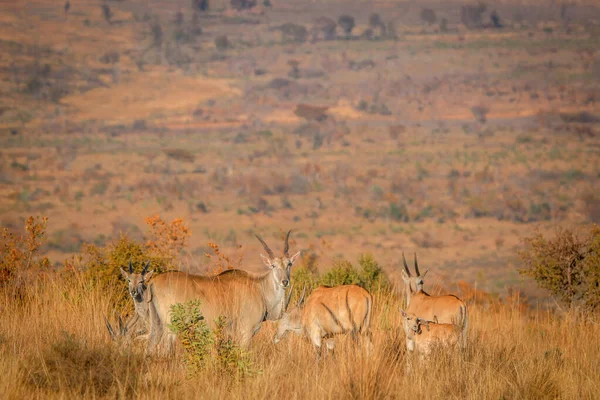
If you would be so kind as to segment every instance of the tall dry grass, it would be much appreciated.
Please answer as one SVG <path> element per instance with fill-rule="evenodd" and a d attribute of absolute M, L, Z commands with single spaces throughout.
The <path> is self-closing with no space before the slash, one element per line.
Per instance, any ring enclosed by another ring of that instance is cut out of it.
<path fill-rule="evenodd" d="M 0 393 L 9 398 L 139 397 L 144 398 L 359 398 L 484 398 L 597 398 L 600 388 L 600 327 L 573 315 L 560 316 L 542 311 L 523 312 L 520 303 L 488 306 L 474 305 L 470 307 L 469 348 L 463 353 L 437 352 L 428 363 L 415 363 L 409 373 L 405 367 L 407 358 L 398 310 L 400 299 L 393 295 L 376 295 L 373 322 L 374 351 L 369 355 L 355 346 L 350 338 L 338 337 L 336 351 L 317 360 L 312 346 L 307 339 L 290 334 L 282 343 L 272 345 L 275 324 L 266 323 L 251 344 L 252 358 L 259 372 L 256 376 L 240 380 L 219 374 L 211 369 L 189 378 L 180 360 L 145 359 L 143 345 L 124 350 L 110 342 L 102 316 L 111 313 L 111 299 L 116 297 L 119 287 L 112 292 L 95 288 L 80 278 L 68 279 L 56 278 L 40 283 L 18 302 L 7 294 L 1 294 L 2 308 L 0 318 Z"/>

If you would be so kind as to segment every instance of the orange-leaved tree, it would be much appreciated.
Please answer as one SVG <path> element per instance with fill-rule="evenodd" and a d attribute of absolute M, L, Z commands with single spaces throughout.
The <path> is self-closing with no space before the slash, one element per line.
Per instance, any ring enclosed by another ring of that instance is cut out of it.
<path fill-rule="evenodd" d="M 22 289 L 23 284 L 29 280 L 37 278 L 41 273 L 49 268 L 50 264 L 49 260 L 39 254 L 40 248 L 43 243 L 46 231 L 48 217 L 30 216 L 25 223 L 25 235 L 16 235 L 12 233 L 6 228 L 2 228 L 0 235 L 0 287 L 9 285 L 18 290 Z"/>

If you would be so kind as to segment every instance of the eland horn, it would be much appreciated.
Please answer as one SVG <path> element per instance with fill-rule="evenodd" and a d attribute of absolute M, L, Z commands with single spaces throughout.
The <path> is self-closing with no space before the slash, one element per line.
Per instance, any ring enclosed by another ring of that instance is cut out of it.
<path fill-rule="evenodd" d="M 285 238 L 284 249 L 284 254 L 288 259 L 289 257 L 289 237 L 292 230 L 289 230 Z"/>
<path fill-rule="evenodd" d="M 412 276 L 412 275 L 408 267 L 407 262 L 405 258 L 404 253 L 402 253 L 403 262 L 404 268 L 409 277 Z"/>
<path fill-rule="evenodd" d="M 265 250 L 272 259 L 276 257 L 275 256 L 271 249 L 268 246 L 264 241 L 265 240 L 261 239 L 258 235 L 255 235 L 257 238 L 262 244 Z"/>
<path fill-rule="evenodd" d="M 417 256 L 415 251 L 414 256 L 414 265 L 417 276 L 420 276 L 420 272 L 418 267 Z"/>

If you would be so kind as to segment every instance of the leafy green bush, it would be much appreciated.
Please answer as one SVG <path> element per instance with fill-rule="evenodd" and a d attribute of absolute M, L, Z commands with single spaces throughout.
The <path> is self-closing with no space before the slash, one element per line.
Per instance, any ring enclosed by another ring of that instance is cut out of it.
<path fill-rule="evenodd" d="M 157 273 L 164 272 L 166 262 L 165 258 L 151 253 L 147 247 L 131 239 L 126 235 L 122 234 L 117 241 L 112 242 L 105 247 L 101 248 L 91 245 L 84 245 L 84 257 L 86 261 L 87 268 L 84 273 L 87 279 L 94 284 L 104 287 L 110 287 L 114 285 L 123 285 L 123 290 L 120 295 L 115 301 L 115 305 L 119 311 L 123 311 L 127 309 L 132 309 L 131 300 L 125 286 L 122 282 L 122 278 L 120 272 L 120 268 L 126 268 L 131 260 L 134 271 L 141 271 L 146 262 L 150 262 L 149 270 L 153 270 Z"/>
<path fill-rule="evenodd" d="M 359 272 L 360 285 L 372 293 L 378 291 L 387 291 L 391 290 L 391 285 L 387 276 L 380 265 L 376 262 L 371 254 L 362 254 L 359 258 L 359 264 L 362 268 Z"/>
<path fill-rule="evenodd" d="M 171 307 L 171 323 L 168 328 L 178 336 L 184 350 L 185 357 L 184 359 L 190 374 L 196 374 L 209 368 L 214 368 L 220 373 L 238 379 L 255 375 L 256 371 L 250 357 L 250 353 L 239 347 L 227 333 L 226 328 L 228 323 L 225 317 L 220 316 L 215 322 L 214 333 L 210 330 L 201 310 L 201 300 L 195 299 L 182 304 L 176 304 Z"/>
<path fill-rule="evenodd" d="M 299 267 L 294 269 L 292 273 L 292 281 L 294 285 L 294 292 L 292 296 L 292 303 L 298 298 L 305 286 L 308 294 L 319 285 L 334 286 L 357 284 L 372 293 L 379 291 L 387 291 L 391 290 L 391 285 L 385 273 L 379 264 L 376 262 L 371 254 L 364 254 L 359 257 L 358 263 L 361 268 L 356 268 L 353 264 L 345 260 L 336 261 L 331 269 L 321 275 L 317 272 L 311 272 L 307 267 Z"/>
<path fill-rule="evenodd" d="M 359 273 L 353 265 L 348 261 L 344 260 L 340 260 L 335 262 L 332 268 L 323 275 L 320 280 L 320 284 L 328 286 L 335 286 L 355 284 L 360 284 L 360 278 Z"/>
<path fill-rule="evenodd" d="M 525 248 L 518 253 L 525 267 L 518 272 L 533 277 L 540 286 L 548 290 L 569 306 L 579 306 L 587 310 L 598 310 L 600 306 L 600 228 L 596 225 L 592 225 L 583 237 L 572 230 L 559 228 L 554 238 L 548 239 L 538 232 L 524 240 Z"/>
<path fill-rule="evenodd" d="M 214 339 L 202 314 L 200 309 L 201 301 L 197 299 L 181 304 L 174 304 L 171 308 L 171 323 L 167 326 L 172 332 L 176 334 L 185 352 L 185 362 L 190 373 L 196 373 L 205 367 L 208 359 L 210 358 L 210 352 L 214 342 Z"/>
<path fill-rule="evenodd" d="M 247 377 L 254 376 L 257 372 L 250 358 L 250 353 L 235 344 L 231 337 L 224 331 L 227 325 L 227 320 L 221 316 L 215 323 L 214 339 L 215 347 L 216 365 L 219 371 L 237 379 L 241 379 Z"/>

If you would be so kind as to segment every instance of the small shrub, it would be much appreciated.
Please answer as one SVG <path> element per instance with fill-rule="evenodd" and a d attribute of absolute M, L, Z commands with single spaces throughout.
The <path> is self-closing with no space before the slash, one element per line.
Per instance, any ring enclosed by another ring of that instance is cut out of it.
<path fill-rule="evenodd" d="M 201 310 L 201 300 L 195 299 L 182 304 L 171 305 L 171 322 L 168 326 L 171 331 L 176 334 L 184 350 L 184 361 L 188 369 L 188 374 L 195 375 L 212 367 L 220 374 L 224 374 L 236 379 L 252 376 L 257 372 L 250 358 L 250 353 L 239 347 L 226 332 L 229 323 L 222 315 L 216 320 L 214 332 L 210 330 Z"/>
<path fill-rule="evenodd" d="M 583 236 L 572 230 L 559 228 L 553 238 L 548 239 L 538 232 L 532 236 L 524 239 L 524 249 L 518 252 L 524 266 L 519 273 L 530 276 L 542 287 L 548 290 L 569 306 L 579 306 L 588 310 L 597 310 L 600 306 L 600 229 L 596 224 L 587 228 L 587 232 Z"/>
<path fill-rule="evenodd" d="M 335 21 L 327 17 L 318 17 L 312 29 L 313 35 L 313 41 L 316 41 L 318 39 L 319 33 L 322 33 L 324 40 L 331 40 L 335 39 L 336 35 L 337 23 L 336 25 Z"/>
<path fill-rule="evenodd" d="M 191 163 L 195 161 L 195 157 L 193 153 L 188 150 L 184 149 L 164 149 L 163 151 L 168 158 L 171 158 L 182 162 L 186 162 Z"/>
<path fill-rule="evenodd" d="M 361 268 L 359 272 L 360 284 L 371 293 L 379 291 L 389 291 L 392 289 L 390 281 L 380 265 L 375 260 L 371 254 L 361 254 L 358 261 Z"/>
<path fill-rule="evenodd" d="M 111 19 L 113 15 L 113 14 L 109 6 L 105 4 L 101 6 L 102 10 L 103 16 L 107 23 L 112 24 Z"/>
<path fill-rule="evenodd" d="M 191 4 L 194 11 L 199 12 L 205 12 L 209 10 L 209 0 L 191 0 Z"/>
<path fill-rule="evenodd" d="M 440 32 L 444 33 L 448 32 L 448 21 L 446 18 L 442 18 L 440 21 L 439 26 Z"/>
<path fill-rule="evenodd" d="M 39 256 L 39 251 L 44 241 L 46 234 L 47 217 L 35 217 L 31 216 L 27 219 L 25 227 L 26 234 L 21 236 L 16 235 L 10 232 L 7 228 L 3 228 L 0 232 L 0 287 L 8 286 L 14 290 L 16 295 L 20 293 L 26 285 L 27 280 L 35 278 L 39 276 L 41 272 L 47 270 L 50 266 L 49 260 L 45 257 Z"/>
<path fill-rule="evenodd" d="M 348 261 L 344 260 L 336 261 L 331 269 L 321 276 L 316 273 L 311 273 L 307 270 L 298 273 L 294 278 L 298 278 L 298 281 L 293 280 L 294 285 L 301 281 L 302 285 L 297 285 L 299 291 L 301 291 L 305 283 L 308 288 L 313 288 L 318 285 L 335 286 L 354 284 L 358 285 L 373 293 L 380 291 L 387 291 L 391 290 L 391 285 L 387 276 L 381 267 L 370 254 L 364 254 L 359 256 L 359 264 L 360 268 L 358 269 Z"/>
<path fill-rule="evenodd" d="M 485 4 L 481 3 L 477 5 L 465 5 L 461 7 L 461 22 L 469 29 L 476 29 L 482 27 L 482 21 L 483 13 L 486 11 L 487 7 Z"/>
<path fill-rule="evenodd" d="M 503 25 L 500 17 L 496 10 L 494 10 L 490 15 L 490 19 L 494 28 L 498 28 L 498 29 L 503 27 Z"/>
<path fill-rule="evenodd" d="M 393 220 L 397 222 L 408 222 L 409 218 L 408 211 L 406 205 L 399 203 L 389 203 L 389 217 Z"/>
<path fill-rule="evenodd" d="M 338 24 L 342 29 L 344 32 L 347 38 L 350 38 L 353 29 L 354 29 L 355 25 L 355 21 L 353 17 L 348 15 L 343 15 L 338 18 Z"/>
<path fill-rule="evenodd" d="M 250 357 L 250 353 L 238 346 L 226 332 L 226 328 L 228 324 L 227 320 L 223 317 L 219 317 L 215 323 L 214 338 L 216 367 L 219 373 L 224 374 L 239 380 L 248 377 L 254 376 L 257 371 Z"/>
<path fill-rule="evenodd" d="M 483 123 L 485 123 L 487 119 L 487 114 L 490 110 L 486 107 L 482 106 L 473 106 L 471 109 L 472 114 L 478 122 Z"/>
<path fill-rule="evenodd" d="M 231 7 L 234 9 L 239 10 L 245 10 L 250 9 L 257 5 L 257 1 L 255 0 L 230 0 Z"/>
<path fill-rule="evenodd" d="M 207 362 L 210 356 L 211 347 L 214 345 L 214 339 L 201 311 L 201 301 L 197 299 L 186 302 L 183 304 L 179 303 L 171 306 L 171 323 L 167 326 L 172 332 L 176 334 L 184 351 L 184 361 L 190 373 L 194 374 L 205 368 Z"/>
<path fill-rule="evenodd" d="M 372 13 L 369 18 L 369 27 L 373 32 L 378 31 L 378 35 L 382 37 L 388 36 L 387 35 L 387 31 L 386 26 L 378 13 Z"/>
<path fill-rule="evenodd" d="M 230 48 L 230 43 L 227 36 L 225 35 L 221 35 L 216 37 L 214 41 L 216 49 L 220 51 L 224 51 Z"/>
<path fill-rule="evenodd" d="M 302 43 L 306 41 L 308 37 L 308 32 L 307 28 L 302 25 L 295 24 L 290 22 L 291 23 L 286 23 L 280 26 L 279 29 L 282 34 L 282 41 L 286 42 L 291 41 L 291 42 Z"/>
<path fill-rule="evenodd" d="M 359 273 L 349 261 L 344 260 L 340 260 L 335 262 L 332 268 L 323 275 L 320 280 L 320 284 L 328 286 L 336 286 L 354 284 L 358 284 L 361 282 L 360 278 Z"/>
<path fill-rule="evenodd" d="M 94 284 L 107 288 L 117 284 L 122 286 L 120 269 L 132 262 L 135 270 L 141 270 L 145 262 L 150 262 L 151 269 L 158 273 L 175 269 L 175 264 L 182 250 L 186 244 L 189 232 L 181 219 L 176 219 L 168 223 L 157 215 L 146 219 L 150 232 L 149 237 L 145 243 L 140 243 L 132 239 L 127 235 L 122 233 L 118 239 L 101 248 L 88 244 L 84 245 L 81 257 L 86 268 L 84 272 L 86 278 Z M 123 290 L 120 296 L 112 300 L 119 311 L 131 309 L 131 302 L 127 291 Z"/>

